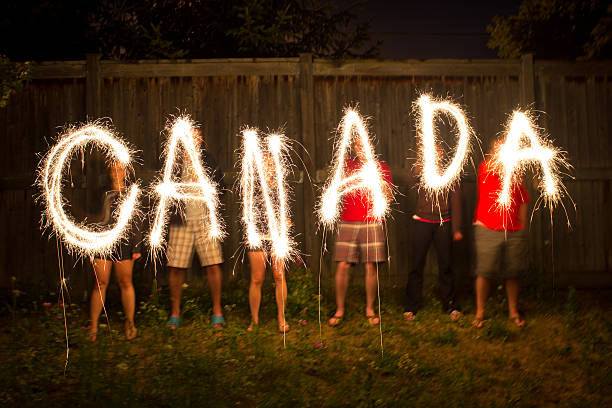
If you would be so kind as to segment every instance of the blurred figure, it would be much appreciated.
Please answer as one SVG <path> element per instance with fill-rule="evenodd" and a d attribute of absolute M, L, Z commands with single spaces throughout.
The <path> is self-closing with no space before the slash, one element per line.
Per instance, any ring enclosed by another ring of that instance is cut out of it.
<path fill-rule="evenodd" d="M 522 327 L 526 324 L 519 313 L 518 307 L 519 285 L 519 275 L 527 266 L 527 253 L 525 228 L 527 224 L 527 204 L 530 200 L 529 195 L 523 182 L 515 182 L 510 189 L 511 204 L 507 210 L 502 210 L 496 201 L 499 192 L 502 188 L 502 180 L 493 164 L 492 158 L 502 142 L 497 142 L 492 145 L 489 153 L 490 157 L 479 166 L 478 175 L 478 197 L 474 220 L 474 232 L 476 256 L 476 314 L 472 324 L 479 329 L 484 326 L 485 308 L 486 302 L 490 293 L 492 279 L 503 279 L 505 283 L 510 320 L 518 327 Z"/>
<path fill-rule="evenodd" d="M 201 266 L 205 269 L 213 303 L 211 325 L 216 328 L 224 327 L 226 323 L 223 314 L 221 303 L 222 273 L 221 266 L 223 262 L 221 246 L 219 242 L 208 239 L 207 230 L 209 228 L 206 210 L 201 201 L 189 200 L 185 203 L 185 212 L 174 211 L 170 218 L 170 227 L 167 251 L 167 255 L 169 271 L 169 283 L 171 299 L 171 315 L 165 326 L 174 330 L 180 326 L 180 304 L 186 269 L 190 267 L 195 250 L 198 254 Z M 200 130 L 196 128 L 195 133 L 196 146 L 200 147 L 201 163 L 205 169 L 209 169 L 212 180 L 216 183 L 220 194 L 225 188 L 222 173 L 219 169 L 215 160 L 202 146 L 202 140 Z M 182 182 L 191 182 L 196 180 L 194 170 L 187 159 L 182 171 Z"/>
<path fill-rule="evenodd" d="M 369 192 L 361 190 L 354 190 L 344 196 L 342 214 L 335 245 L 335 252 L 334 259 L 337 263 L 335 278 L 336 310 L 328 322 L 330 326 L 336 326 L 341 323 L 345 313 L 345 303 L 352 264 L 365 263 L 366 308 L 365 312 L 368 322 L 373 325 L 379 324 L 380 320 L 374 309 L 378 282 L 377 271 L 377 265 L 386 261 L 387 257 L 384 228 L 383 223 L 369 216 L 372 205 L 372 200 Z M 355 151 L 355 157 L 347 157 L 344 165 L 347 177 L 361 169 L 365 162 L 364 152 L 360 142 L 356 141 L 354 145 Z M 387 197 L 391 198 L 392 177 L 387 163 L 379 162 L 384 180 L 383 191 Z"/>
<path fill-rule="evenodd" d="M 121 299 L 126 319 L 125 328 L 126 339 L 131 340 L 137 336 L 137 330 L 134 323 L 135 301 L 135 294 L 132 281 L 133 262 L 141 257 L 140 245 L 141 241 L 141 235 L 138 227 L 133 227 L 126 238 L 119 243 L 112 253 L 105 257 L 96 257 L 93 261 L 93 266 L 97 282 L 92 291 L 90 302 L 90 313 L 91 325 L 89 331 L 89 339 L 94 342 L 97 337 L 99 317 L 103 308 L 112 267 L 114 266 L 121 293 Z M 126 171 L 124 166 L 119 162 L 115 162 L 110 166 L 111 190 L 106 192 L 99 224 L 104 226 L 114 224 L 113 216 L 120 197 L 126 192 L 125 181 Z"/>
<path fill-rule="evenodd" d="M 406 291 L 404 319 L 410 321 L 414 320 L 416 314 L 422 306 L 423 274 L 428 251 L 432 243 L 436 251 L 439 273 L 439 288 L 440 298 L 444 311 L 450 314 L 452 321 L 462 316 L 455 303 L 455 280 L 452 265 L 452 241 L 459 241 L 463 239 L 461 231 L 461 214 L 462 208 L 460 184 L 456 184 L 453 189 L 447 192 L 443 196 L 433 197 L 423 189 L 418 189 L 415 212 L 412 218 L 412 238 L 413 266 L 409 274 Z M 414 174 L 415 181 L 418 176 Z M 414 170 L 419 171 L 418 167 Z"/>

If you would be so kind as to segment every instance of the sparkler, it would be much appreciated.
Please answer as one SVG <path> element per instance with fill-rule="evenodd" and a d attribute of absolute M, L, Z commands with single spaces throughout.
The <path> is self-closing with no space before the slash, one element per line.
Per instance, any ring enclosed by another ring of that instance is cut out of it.
<path fill-rule="evenodd" d="M 538 167 L 543 174 L 538 189 L 544 200 L 545 205 L 549 205 L 551 209 L 561 199 L 562 193 L 561 183 L 558 175 L 560 166 L 569 167 L 562 153 L 557 149 L 553 147 L 551 143 L 537 133 L 531 119 L 527 113 L 519 111 L 515 111 L 509 124 L 504 144 L 498 149 L 494 157 L 494 164 L 501 172 L 503 181 L 501 190 L 498 197 L 497 202 L 502 209 L 507 209 L 511 203 L 511 196 L 510 192 L 511 186 L 528 168 Z"/>
<path fill-rule="evenodd" d="M 162 182 L 156 185 L 155 189 L 160 198 L 156 211 L 154 222 L 149 238 L 152 251 L 162 248 L 164 242 L 163 235 L 168 219 L 168 206 L 179 200 L 194 200 L 205 204 L 209 221 L 208 238 L 214 240 L 221 240 L 224 235 L 224 229 L 218 215 L 219 200 L 216 183 L 210 178 L 201 163 L 200 154 L 195 142 L 195 127 L 193 121 L 187 116 L 181 116 L 169 125 L 170 136 L 165 149 L 166 158 Z M 186 157 L 189 161 L 194 174 L 194 182 L 178 182 L 172 181 L 173 174 L 177 168 L 177 151 L 181 143 Z"/>
<path fill-rule="evenodd" d="M 345 110 L 345 114 L 339 126 L 342 130 L 340 143 L 334 154 L 334 163 L 333 175 L 324 190 L 318 210 L 320 221 L 325 227 L 330 228 L 335 224 L 339 215 L 342 196 L 354 190 L 368 190 L 372 199 L 371 216 L 377 220 L 382 220 L 388 211 L 388 201 L 383 191 L 386 184 L 380 166 L 375 157 L 368 133 L 361 117 L 357 111 L 349 108 Z M 353 132 L 355 128 L 360 146 L 360 155 L 364 163 L 360 170 L 347 177 L 344 170 L 346 152 L 350 143 L 354 137 Z"/>
<path fill-rule="evenodd" d="M 127 146 L 107 129 L 95 124 L 90 124 L 77 129 L 72 129 L 60 137 L 59 141 L 42 160 L 43 165 L 38 176 L 38 182 L 42 189 L 45 208 L 43 215 L 44 224 L 52 227 L 55 232 L 64 239 L 69 249 L 91 257 L 110 253 L 114 246 L 123 238 L 129 223 L 135 211 L 139 189 L 137 185 L 133 185 L 119 204 L 116 225 L 109 229 L 90 229 L 83 224 L 78 225 L 65 213 L 64 208 L 65 201 L 62 194 L 62 177 L 64 169 L 75 150 L 84 150 L 87 145 L 91 144 L 105 150 L 109 159 L 117 161 L 127 168 L 131 166 L 131 152 Z"/>
<path fill-rule="evenodd" d="M 434 100 L 428 95 L 422 95 L 415 105 L 420 111 L 417 127 L 419 131 L 417 136 L 420 141 L 420 152 L 422 164 L 421 185 L 430 193 L 435 194 L 445 191 L 458 181 L 469 151 L 470 128 L 461 108 L 454 104 L 443 100 Z M 455 120 L 457 132 L 457 146 L 455 154 L 447 168 L 440 174 L 437 155 L 436 130 L 434 123 L 436 113 L 442 113 Z"/>
<path fill-rule="evenodd" d="M 283 158 L 286 144 L 284 135 L 274 134 L 267 136 L 267 153 L 272 160 L 273 166 L 266 161 L 260 145 L 257 129 L 246 129 L 242 132 L 243 138 L 243 148 L 241 178 L 241 188 L 243 199 L 243 222 L 246 228 L 247 242 L 249 247 L 254 248 L 262 247 L 263 234 L 258 230 L 257 221 L 264 211 L 267 222 L 268 234 L 271 244 L 271 253 L 274 258 L 282 261 L 294 252 L 294 244 L 289 235 L 290 226 L 285 184 L 286 166 Z M 261 189 L 265 211 L 260 208 L 255 201 L 255 192 L 257 188 Z M 271 196 L 275 189 L 278 203 L 274 203 Z M 276 180 L 275 186 L 272 178 Z M 274 177 L 269 176 L 274 173 Z"/>

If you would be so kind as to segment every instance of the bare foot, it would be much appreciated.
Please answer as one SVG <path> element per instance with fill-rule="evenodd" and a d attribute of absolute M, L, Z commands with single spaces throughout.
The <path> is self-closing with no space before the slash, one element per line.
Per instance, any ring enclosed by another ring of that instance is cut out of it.
<path fill-rule="evenodd" d="M 252 321 L 248 327 L 247 328 L 247 332 L 251 333 L 258 329 L 258 323 L 253 321 Z"/>
<path fill-rule="evenodd" d="M 279 332 L 285 334 L 289 332 L 290 330 L 290 325 L 285 322 L 281 323 L 279 323 Z"/>
<path fill-rule="evenodd" d="M 132 340 L 137 337 L 138 331 L 134 324 L 132 324 L 126 323 L 126 327 L 125 332 L 127 341 L 128 340 Z"/>
<path fill-rule="evenodd" d="M 525 320 L 521 319 L 520 315 L 517 315 L 510 317 L 510 319 L 516 326 L 520 328 L 524 327 L 526 323 Z"/>
<path fill-rule="evenodd" d="M 373 315 L 366 315 L 367 318 L 370 325 L 376 325 L 380 323 L 380 319 L 379 318 L 376 314 L 371 314 Z"/>

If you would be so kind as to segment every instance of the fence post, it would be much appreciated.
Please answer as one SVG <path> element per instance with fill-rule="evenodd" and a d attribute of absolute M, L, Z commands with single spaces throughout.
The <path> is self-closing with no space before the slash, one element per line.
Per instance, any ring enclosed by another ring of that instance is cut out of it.
<path fill-rule="evenodd" d="M 521 57 L 520 86 L 520 102 L 523 108 L 526 108 L 536 102 L 535 91 L 535 82 L 534 61 L 533 54 L 526 54 Z"/>
<path fill-rule="evenodd" d="M 86 118 L 88 121 L 97 119 L 101 116 L 102 108 L 102 87 L 101 66 L 100 62 L 101 54 L 86 54 L 86 87 L 85 91 L 86 107 Z M 89 213 L 98 208 L 95 202 L 100 200 L 99 191 L 99 175 L 101 174 L 103 161 L 99 153 L 94 150 L 89 160 L 86 161 L 86 206 L 85 211 Z"/>
<path fill-rule="evenodd" d="M 520 86 L 520 100 L 521 108 L 525 109 L 530 108 L 538 108 L 536 98 L 536 90 L 535 86 L 536 80 L 534 66 L 534 59 L 533 54 L 526 54 L 521 57 L 521 66 L 519 82 Z M 546 261 L 544 239 L 544 212 L 542 208 L 533 218 L 534 223 L 533 227 L 535 244 L 533 247 L 535 250 L 535 257 L 537 272 L 542 274 L 542 276 L 548 276 L 548 262 Z M 529 188 L 531 196 L 536 199 L 538 192 L 534 186 L 530 185 Z M 556 286 L 555 277 L 551 276 L 553 292 Z"/>
<path fill-rule="evenodd" d="M 303 155 L 303 161 L 309 174 L 314 177 L 316 170 L 316 147 L 314 131 L 314 89 L 313 66 L 313 54 L 305 53 L 299 55 L 299 86 L 300 102 L 302 143 L 306 151 Z M 306 255 L 314 253 L 315 241 L 315 220 L 313 216 L 313 210 L 315 205 L 314 196 L 314 189 L 312 184 L 304 181 L 303 186 L 304 235 L 304 250 Z M 318 266 L 318 262 L 311 262 L 314 271 Z"/>

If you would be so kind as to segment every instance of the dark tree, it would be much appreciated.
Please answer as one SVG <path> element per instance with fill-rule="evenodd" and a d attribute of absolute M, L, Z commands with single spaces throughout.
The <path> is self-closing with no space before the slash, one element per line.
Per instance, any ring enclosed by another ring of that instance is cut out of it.
<path fill-rule="evenodd" d="M 14 60 L 49 60 L 82 59 L 86 52 L 101 52 L 104 58 L 121 59 L 259 57 L 278 57 L 295 56 L 302 52 L 310 52 L 317 56 L 336 57 L 370 57 L 378 54 L 378 44 L 370 45 L 369 24 L 357 22 L 357 12 L 361 1 L 341 8 L 332 1 L 314 0 L 140 0 L 51 1 L 6 0 L 0 7 L 0 35 L 14 40 L 3 42 L 0 51 Z"/>
<path fill-rule="evenodd" d="M 612 4 L 604 0 L 523 0 L 517 15 L 506 17 L 495 16 L 487 29 L 490 35 L 488 46 L 493 49 L 497 49 L 498 55 L 503 58 L 516 58 L 525 53 L 531 53 L 540 58 L 583 59 L 598 59 L 610 58 L 612 54 L 610 35 L 612 31 Z"/>

